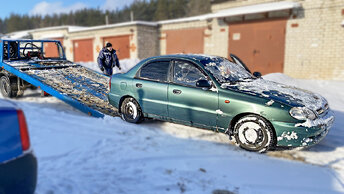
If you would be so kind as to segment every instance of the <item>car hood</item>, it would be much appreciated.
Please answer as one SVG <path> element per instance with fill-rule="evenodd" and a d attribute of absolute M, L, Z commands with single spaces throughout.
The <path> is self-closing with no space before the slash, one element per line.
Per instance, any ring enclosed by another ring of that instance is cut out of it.
<path fill-rule="evenodd" d="M 245 82 L 238 82 L 235 84 L 222 84 L 222 88 L 233 90 L 248 94 L 267 98 L 274 101 L 289 105 L 294 107 L 299 106 L 303 107 L 304 106 L 314 111 L 318 111 L 328 106 L 325 98 L 318 94 L 302 89 L 291 86 L 286 85 L 275 82 L 262 79 L 256 79 Z"/>

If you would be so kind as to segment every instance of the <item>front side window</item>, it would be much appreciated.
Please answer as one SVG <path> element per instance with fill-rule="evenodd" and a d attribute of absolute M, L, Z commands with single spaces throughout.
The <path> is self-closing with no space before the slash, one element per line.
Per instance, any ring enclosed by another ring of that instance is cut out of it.
<path fill-rule="evenodd" d="M 184 61 L 175 61 L 174 66 L 174 71 L 173 82 L 177 84 L 185 85 L 187 86 L 196 87 L 196 82 L 200 80 L 207 80 L 207 77 L 203 74 L 201 70 L 200 70 L 194 65 Z"/>
<path fill-rule="evenodd" d="M 167 82 L 168 78 L 169 66 L 169 61 L 160 61 L 158 62 L 153 62 L 146 65 L 141 69 L 139 78 L 140 77 L 141 79 L 145 79 L 162 82 Z"/>

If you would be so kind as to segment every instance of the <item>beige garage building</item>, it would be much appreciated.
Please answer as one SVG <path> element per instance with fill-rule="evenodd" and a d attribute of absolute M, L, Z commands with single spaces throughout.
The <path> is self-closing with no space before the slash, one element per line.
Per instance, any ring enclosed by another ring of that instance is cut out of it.
<path fill-rule="evenodd" d="M 120 59 L 125 59 L 129 58 L 133 59 L 140 58 L 145 58 L 151 56 L 158 55 L 158 32 L 157 23 L 149 22 L 136 21 L 125 23 L 88 27 L 61 26 L 61 27 L 48 28 L 38 29 L 30 32 L 34 39 L 52 39 L 61 41 L 65 49 L 67 58 L 76 62 L 92 62 L 96 61 L 99 52 L 107 42 L 111 42 L 116 50 Z"/>
<path fill-rule="evenodd" d="M 296 78 L 344 80 L 344 4 L 343 0 L 314 0 L 310 1 L 288 0 L 283 1 L 277 0 L 212 0 L 212 13 L 193 17 L 155 22 L 149 22 L 139 21 L 91 27 L 64 26 L 31 30 L 32 37 L 36 39 L 43 39 L 47 38 L 60 40 L 64 45 L 68 59 L 78 62 L 95 62 L 99 51 L 106 42 L 112 42 L 120 58 L 142 59 L 151 56 L 176 53 L 202 53 L 228 57 L 231 52 L 243 59 L 252 71 L 259 71 L 264 74 L 276 72 L 282 72 Z"/>

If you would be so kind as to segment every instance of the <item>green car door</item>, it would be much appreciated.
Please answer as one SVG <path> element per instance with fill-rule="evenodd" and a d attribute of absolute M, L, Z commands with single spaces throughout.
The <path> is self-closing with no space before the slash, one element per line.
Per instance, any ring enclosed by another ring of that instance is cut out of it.
<path fill-rule="evenodd" d="M 168 97 L 169 101 L 168 108 L 169 117 L 177 121 L 182 122 L 196 126 L 207 126 L 212 128 L 216 127 L 217 121 L 218 97 L 217 91 L 196 87 L 196 82 L 200 80 L 209 80 L 205 73 L 194 64 L 191 62 L 179 60 L 173 61 L 173 67 L 171 68 L 172 76 L 168 90 Z"/>
<path fill-rule="evenodd" d="M 133 81 L 134 94 L 135 94 L 137 100 L 141 106 L 142 111 L 149 114 L 158 115 L 162 117 L 167 117 L 168 115 L 167 109 L 168 99 L 167 95 L 168 85 L 169 66 L 170 62 L 169 60 L 158 60 L 160 61 L 155 61 L 147 63 L 141 68 Z"/>

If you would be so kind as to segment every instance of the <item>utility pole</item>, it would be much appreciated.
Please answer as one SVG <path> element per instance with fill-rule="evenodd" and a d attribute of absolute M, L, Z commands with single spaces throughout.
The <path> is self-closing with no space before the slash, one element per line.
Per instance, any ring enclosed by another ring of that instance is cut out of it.
<path fill-rule="evenodd" d="M 106 13 L 105 18 L 105 24 L 108 25 L 109 23 L 108 13 L 107 15 Z"/>
<path fill-rule="evenodd" d="M 135 21 L 134 20 L 134 15 L 133 11 L 130 11 L 130 14 L 131 22 Z"/>

